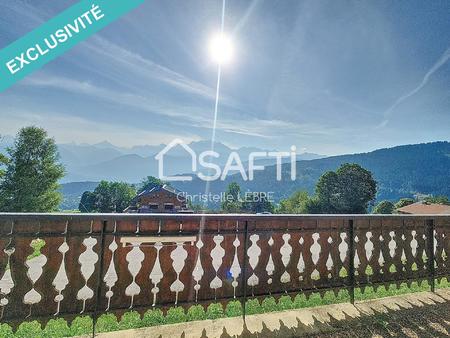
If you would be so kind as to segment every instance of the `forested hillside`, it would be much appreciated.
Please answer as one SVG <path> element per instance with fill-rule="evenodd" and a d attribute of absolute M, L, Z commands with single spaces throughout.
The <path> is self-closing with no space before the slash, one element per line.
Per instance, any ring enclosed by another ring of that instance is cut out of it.
<path fill-rule="evenodd" d="M 230 176 L 224 181 L 211 182 L 210 191 L 214 193 L 220 193 L 225 191 L 228 184 L 233 181 L 238 182 L 243 191 L 268 192 L 273 192 L 276 201 L 289 196 L 297 190 L 306 190 L 312 194 L 318 179 L 326 170 L 334 170 L 344 163 L 356 163 L 371 171 L 378 183 L 378 191 L 377 200 L 396 200 L 402 197 L 411 197 L 417 193 L 450 196 L 450 142 L 435 142 L 423 144 L 399 146 L 366 153 L 329 157 L 321 159 L 297 162 L 297 178 L 294 182 L 290 180 L 290 164 L 283 164 L 283 178 L 281 182 L 276 181 L 276 171 L 274 166 L 269 166 L 263 171 L 256 171 L 254 181 L 243 181 L 239 174 Z M 73 183 L 63 184 L 61 190 L 64 196 L 63 209 L 72 209 L 78 207 L 79 199 L 84 191 L 96 189 L 97 182 L 75 182 Z M 190 182 L 173 182 L 175 187 L 190 194 L 205 193 L 205 182 L 195 178 Z M 211 205 L 212 208 L 218 205 Z"/>
<path fill-rule="evenodd" d="M 399 146 L 366 153 L 337 156 L 314 160 L 297 162 L 297 178 L 294 182 L 290 180 L 290 164 L 283 164 L 283 178 L 281 182 L 276 181 L 276 171 L 275 166 L 268 167 L 263 171 L 255 173 L 255 178 L 252 182 L 242 180 L 239 174 L 227 178 L 225 182 L 211 182 L 211 192 L 218 193 L 225 191 L 226 185 L 235 180 L 244 190 L 269 192 L 273 191 L 276 200 L 290 196 L 295 190 L 305 190 L 312 193 L 319 177 L 327 170 L 334 170 L 344 163 L 356 163 L 371 171 L 378 183 L 378 191 L 377 200 L 389 199 L 395 200 L 401 197 L 409 197 L 417 193 L 450 196 L 450 142 L 434 142 L 425 144 Z M 192 182 L 176 183 L 177 188 L 192 194 L 204 192 L 205 183 L 195 178 Z"/>

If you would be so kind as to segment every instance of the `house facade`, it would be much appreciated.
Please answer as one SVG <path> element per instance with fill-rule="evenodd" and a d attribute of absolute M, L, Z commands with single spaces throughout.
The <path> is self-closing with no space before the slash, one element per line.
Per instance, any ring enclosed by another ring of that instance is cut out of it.
<path fill-rule="evenodd" d="M 167 185 L 162 185 L 147 189 L 138 194 L 132 201 L 130 206 L 123 211 L 127 213 L 189 213 L 190 211 L 187 207 L 187 201 L 181 193 L 175 189 Z"/>

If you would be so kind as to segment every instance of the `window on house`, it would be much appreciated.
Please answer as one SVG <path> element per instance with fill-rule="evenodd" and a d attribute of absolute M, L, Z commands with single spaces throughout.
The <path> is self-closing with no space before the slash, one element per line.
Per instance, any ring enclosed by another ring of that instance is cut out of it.
<path fill-rule="evenodd" d="M 174 208 L 174 204 L 170 203 L 165 203 L 164 205 L 164 209 L 167 210 L 173 210 Z"/>
<path fill-rule="evenodd" d="M 154 203 L 150 203 L 149 205 L 149 209 L 154 210 L 158 209 L 158 204 Z"/>

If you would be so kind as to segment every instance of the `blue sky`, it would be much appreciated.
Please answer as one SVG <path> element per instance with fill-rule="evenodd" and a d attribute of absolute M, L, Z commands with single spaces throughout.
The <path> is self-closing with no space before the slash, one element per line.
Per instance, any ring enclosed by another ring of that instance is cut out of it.
<path fill-rule="evenodd" d="M 235 51 L 233 62 L 223 67 L 218 123 L 217 140 L 234 147 L 255 146 L 283 150 L 294 144 L 299 149 L 328 155 L 366 151 L 394 145 L 450 139 L 450 5 L 449 1 L 310 1 L 226 0 L 225 31 L 233 36 Z M 192 140 L 210 139 L 212 131 L 216 70 L 208 55 L 208 40 L 220 29 L 221 1 L 146 1 L 144 4 L 14 86 L 0 94 L 0 134 L 13 134 L 21 127 L 32 124 L 43 126 L 59 142 L 95 143 L 105 140 L 120 146 L 167 143 L 176 137 Z M 4 47 L 71 5 L 75 1 L 21 0 L 5 0 L 0 3 L 0 48 Z"/>

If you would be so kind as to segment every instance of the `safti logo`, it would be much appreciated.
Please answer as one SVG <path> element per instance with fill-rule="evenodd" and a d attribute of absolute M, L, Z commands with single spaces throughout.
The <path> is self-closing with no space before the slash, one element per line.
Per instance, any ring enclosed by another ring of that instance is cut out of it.
<path fill-rule="evenodd" d="M 193 176 L 164 176 L 164 157 L 174 147 L 180 146 L 188 153 L 191 158 L 191 172 L 201 179 L 205 181 L 225 180 L 227 176 L 230 172 L 234 173 L 239 172 L 244 181 L 252 181 L 254 178 L 254 171 L 264 171 L 266 166 L 254 164 L 256 159 L 271 159 L 276 161 L 276 181 L 282 181 L 282 166 L 284 158 L 290 158 L 290 178 L 292 181 L 296 179 L 296 147 L 292 145 L 289 152 L 251 152 L 248 157 L 248 168 L 244 167 L 243 163 L 238 153 L 233 151 L 229 153 L 227 160 L 223 168 L 213 161 L 220 158 L 220 154 L 212 150 L 204 151 L 198 154 L 187 144 L 182 139 L 175 139 L 163 149 L 154 157 L 158 162 L 158 174 L 160 179 L 167 181 L 191 181 Z"/>

